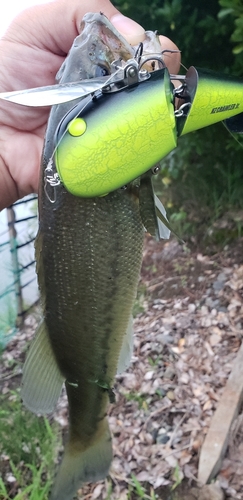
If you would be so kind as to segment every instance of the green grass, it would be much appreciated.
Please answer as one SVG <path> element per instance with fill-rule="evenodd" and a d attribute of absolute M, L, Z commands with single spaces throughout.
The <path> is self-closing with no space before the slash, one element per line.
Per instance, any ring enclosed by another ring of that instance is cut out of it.
<path fill-rule="evenodd" d="M 0 395 L 0 454 L 1 458 L 0 463 L 0 500 L 47 500 L 49 490 L 53 480 L 55 465 L 55 459 L 60 442 L 60 438 L 57 426 L 51 425 L 46 418 L 36 416 L 24 409 L 18 393 L 12 391 L 9 397 Z M 11 482 L 8 481 L 8 477 L 11 477 Z"/>
<path fill-rule="evenodd" d="M 144 485 L 140 483 L 140 482 L 133 473 L 129 482 L 129 488 L 127 496 L 127 500 L 180 500 L 180 498 L 186 499 L 177 488 L 181 485 L 182 481 L 182 475 L 179 466 L 177 466 L 174 471 L 172 479 L 173 479 L 173 484 L 170 486 L 163 487 L 155 491 L 153 487 L 147 483 Z M 109 498 L 105 499 L 109 500 Z"/>
<path fill-rule="evenodd" d="M 1 307 L 0 324 L 0 345 L 3 349 L 7 343 L 12 337 L 15 332 L 16 334 L 16 328 L 15 328 L 17 312 L 17 308 L 15 300 L 12 293 L 7 295 L 0 300 Z"/>
<path fill-rule="evenodd" d="M 146 403 L 147 396 L 134 391 L 130 391 L 132 392 L 124 393 L 123 394 L 127 401 L 133 401 L 138 403 L 139 410 L 140 409 L 147 410 L 147 401 Z"/>
<path fill-rule="evenodd" d="M 148 494 L 147 495 L 146 490 L 133 474 L 132 473 L 131 479 L 131 483 L 129 488 L 128 499 L 128 500 L 132 500 L 135 498 L 143 500 L 157 500 L 158 498 L 153 489 L 154 488 L 150 488 L 150 493 Z"/>

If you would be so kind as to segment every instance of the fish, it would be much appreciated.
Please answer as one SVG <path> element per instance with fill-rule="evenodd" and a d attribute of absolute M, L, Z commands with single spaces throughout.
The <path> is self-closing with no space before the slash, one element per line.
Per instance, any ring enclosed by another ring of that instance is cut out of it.
<path fill-rule="evenodd" d="M 43 313 L 43 317 L 27 356 L 23 371 L 22 398 L 26 407 L 37 414 L 47 414 L 53 412 L 64 383 L 67 392 L 69 411 L 69 434 L 62 461 L 50 495 L 50 500 L 69 500 L 85 482 L 94 482 L 107 476 L 112 460 L 112 441 L 107 418 L 108 406 L 114 399 L 113 387 L 115 376 L 127 368 L 131 359 L 133 330 L 132 310 L 136 296 L 142 260 L 144 236 L 146 228 L 156 239 L 168 236 L 163 207 L 155 200 L 150 173 L 132 182 L 125 187 L 103 196 L 92 198 L 83 198 L 70 194 L 62 184 L 52 188 L 56 194 L 53 200 L 47 192 L 45 180 L 45 172 L 53 153 L 53 138 L 59 123 L 65 115 L 75 105 L 75 101 L 52 106 L 46 132 L 41 167 L 39 197 L 39 228 L 35 243 L 37 272 Z M 99 77 L 111 73 L 111 65 L 114 60 L 126 61 L 134 56 L 136 48 L 131 47 L 103 14 L 89 13 L 83 17 L 80 35 L 76 38 L 66 59 L 56 76 L 61 84 Z M 154 34 L 155 50 L 158 51 L 158 39 Z M 151 32 L 148 38 L 151 45 Z M 158 210 L 162 218 L 158 219 Z"/>

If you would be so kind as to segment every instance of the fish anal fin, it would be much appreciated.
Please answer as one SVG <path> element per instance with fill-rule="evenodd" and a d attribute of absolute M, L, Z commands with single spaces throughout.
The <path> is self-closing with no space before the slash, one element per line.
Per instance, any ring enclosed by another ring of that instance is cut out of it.
<path fill-rule="evenodd" d="M 64 379 L 59 370 L 50 342 L 44 320 L 37 329 L 36 335 L 27 355 L 23 371 L 21 396 L 26 407 L 34 413 L 43 414 L 51 413 L 54 409 L 62 388 Z"/>

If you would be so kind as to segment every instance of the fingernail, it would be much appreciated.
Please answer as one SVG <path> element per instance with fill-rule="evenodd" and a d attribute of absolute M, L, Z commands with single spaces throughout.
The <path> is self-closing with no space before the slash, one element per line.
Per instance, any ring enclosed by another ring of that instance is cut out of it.
<path fill-rule="evenodd" d="M 144 28 L 137 23 L 131 19 L 119 13 L 120 14 L 115 14 L 110 20 L 115 27 L 128 42 L 132 45 L 136 45 L 144 40 L 145 36 L 145 32 Z"/>

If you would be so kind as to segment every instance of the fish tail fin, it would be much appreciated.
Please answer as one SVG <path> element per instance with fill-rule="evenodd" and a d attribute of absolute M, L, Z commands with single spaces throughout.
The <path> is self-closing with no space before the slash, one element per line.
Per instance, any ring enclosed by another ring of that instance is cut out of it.
<path fill-rule="evenodd" d="M 100 423 L 90 446 L 85 448 L 82 444 L 77 441 L 78 439 L 71 438 L 65 447 L 64 456 L 51 493 L 50 500 L 68 500 L 72 499 L 78 489 L 86 482 L 95 482 L 105 478 L 108 473 L 112 459 L 112 444 L 110 432 L 107 420 L 105 417 Z"/>

